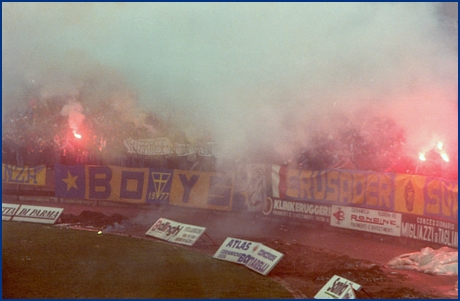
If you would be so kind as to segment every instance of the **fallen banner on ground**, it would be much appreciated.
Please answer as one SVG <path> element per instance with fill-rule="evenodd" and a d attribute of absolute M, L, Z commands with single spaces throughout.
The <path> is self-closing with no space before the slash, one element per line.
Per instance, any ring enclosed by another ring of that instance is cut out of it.
<path fill-rule="evenodd" d="M 19 204 L 16 204 L 2 203 L 2 220 L 11 220 L 12 218 L 15 214 L 20 206 Z"/>
<path fill-rule="evenodd" d="M 281 259 L 285 255 L 266 246 L 261 243 L 228 237 L 213 256 L 214 258 L 245 265 L 246 267 L 263 275 L 267 275 Z"/>
<path fill-rule="evenodd" d="M 163 218 L 159 218 L 155 223 L 145 234 L 151 236 L 171 242 L 181 244 L 192 246 L 201 236 L 205 231 L 206 228 L 177 222 Z"/>
<path fill-rule="evenodd" d="M 215 258 L 237 263 L 239 258 L 248 254 L 251 253 L 250 247 L 251 249 L 259 245 L 259 243 L 245 240 L 228 237 L 213 256 Z"/>
<path fill-rule="evenodd" d="M 355 295 L 354 291 L 358 291 L 361 289 L 361 285 L 355 283 L 349 280 L 339 276 L 334 275 L 322 288 L 314 297 L 316 299 L 356 299 L 356 295 Z"/>
<path fill-rule="evenodd" d="M 2 203 L 2 220 L 17 221 L 30 222 L 48 224 L 54 224 L 62 213 L 64 208 L 47 207 L 41 206 L 24 205 L 14 204 Z"/>

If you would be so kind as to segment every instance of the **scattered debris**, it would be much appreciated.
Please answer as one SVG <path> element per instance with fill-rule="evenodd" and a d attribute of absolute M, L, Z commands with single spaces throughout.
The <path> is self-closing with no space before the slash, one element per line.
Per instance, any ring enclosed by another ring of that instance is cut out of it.
<path fill-rule="evenodd" d="M 387 263 L 387 266 L 391 268 L 402 269 L 411 269 L 434 275 L 458 275 L 458 250 L 447 247 L 443 247 L 437 250 L 435 250 L 429 247 L 425 247 L 419 252 L 407 253 L 394 258 Z"/>

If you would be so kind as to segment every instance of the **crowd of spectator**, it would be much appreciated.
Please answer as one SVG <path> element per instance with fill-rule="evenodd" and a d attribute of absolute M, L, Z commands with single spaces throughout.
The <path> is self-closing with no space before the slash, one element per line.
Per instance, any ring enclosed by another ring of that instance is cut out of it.
<path fill-rule="evenodd" d="M 85 118 L 79 126 L 78 133 L 82 135 L 78 139 L 68 125 L 68 117 L 61 114 L 62 107 L 67 102 L 65 98 L 56 97 L 45 101 L 31 100 L 26 110 L 13 109 L 6 113 L 3 121 L 2 134 L 2 163 L 21 166 L 25 165 L 30 166 L 45 165 L 52 169 L 55 163 L 70 165 L 80 164 L 97 165 L 115 165 L 127 167 L 148 167 L 189 169 L 193 167 L 204 171 L 213 171 L 215 158 L 201 157 L 196 155 L 192 156 L 158 155 L 154 156 L 133 154 L 128 154 L 123 141 L 128 138 L 136 139 L 146 139 L 168 135 L 180 142 L 184 143 L 184 134 L 177 131 L 165 121 L 152 113 L 148 113 L 142 125 L 137 125 L 133 122 L 123 120 L 118 112 L 108 103 L 101 103 L 93 109 L 87 109 L 84 113 Z M 151 128 L 155 128 L 155 132 L 152 132 Z"/>
<path fill-rule="evenodd" d="M 310 141 L 307 143 L 308 147 L 301 150 L 297 158 L 296 163 L 299 168 L 317 170 L 332 168 L 339 169 L 360 170 L 380 172 L 386 171 L 392 164 L 392 160 L 399 157 L 402 152 L 405 141 L 404 131 L 391 119 L 386 117 L 369 115 L 363 117 L 358 123 L 354 123 L 347 118 L 342 116 L 342 124 L 335 129 L 328 132 L 322 131 L 317 131 L 310 137 Z M 413 166 L 407 166 L 406 170 L 410 170 Z"/>
<path fill-rule="evenodd" d="M 458 179 L 458 171 L 455 162 L 445 162 L 435 148 L 430 150 L 425 161 L 419 160 L 415 155 L 409 156 L 404 153 L 404 146 L 406 141 L 405 132 L 395 121 L 388 117 L 369 114 L 364 116 L 357 122 L 353 122 L 342 115 L 342 125 L 329 132 L 317 131 L 311 136 L 306 148 L 302 148 L 294 160 L 288 160 L 283 163 L 300 169 L 313 170 L 339 169 L 369 171 L 383 173 L 391 173 L 412 174 Z"/>
<path fill-rule="evenodd" d="M 45 165 L 52 169 L 55 163 L 70 165 L 80 164 L 95 165 L 115 165 L 127 167 L 149 167 L 209 171 L 216 171 L 217 159 L 211 156 L 201 157 L 197 154 L 185 156 L 169 155 L 141 155 L 127 152 L 124 142 L 126 138 L 141 139 L 160 137 L 168 137 L 181 143 L 188 142 L 184 133 L 175 129 L 173 124 L 164 120 L 152 113 L 148 113 L 142 125 L 129 121 L 123 121 L 119 113 L 108 103 L 100 103 L 97 107 L 85 109 L 85 117 L 78 129 L 83 137 L 77 138 L 69 127 L 67 116 L 60 114 L 66 98 L 57 98 L 40 101 L 32 98 L 25 111 L 14 109 L 7 113 L 3 120 L 2 147 L 2 163 L 21 166 L 26 165 L 30 166 Z M 340 125 L 336 129 L 327 131 L 321 130 L 315 131 L 306 142 L 307 147 L 300 149 L 296 158 L 283 162 L 300 169 L 318 170 L 339 169 L 416 174 L 429 174 L 439 176 L 447 176 L 442 168 L 428 170 L 421 168 L 419 162 L 402 154 L 405 141 L 405 133 L 394 120 L 383 116 L 369 114 L 354 122 L 342 115 Z M 458 177 L 456 173 L 448 177 Z"/>

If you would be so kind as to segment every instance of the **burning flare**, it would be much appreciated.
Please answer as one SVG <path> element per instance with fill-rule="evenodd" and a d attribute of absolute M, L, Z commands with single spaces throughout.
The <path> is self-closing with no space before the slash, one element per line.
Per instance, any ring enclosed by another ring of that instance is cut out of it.
<path fill-rule="evenodd" d="M 440 155 L 445 162 L 449 162 L 449 158 L 447 154 L 443 152 L 440 154 Z"/>
<path fill-rule="evenodd" d="M 442 142 L 438 142 L 436 146 L 437 147 L 433 149 L 445 162 L 449 162 L 449 158 L 447 154 L 443 149 L 443 144 Z M 422 161 L 426 161 L 427 159 L 425 155 L 425 152 L 420 152 L 419 155 L 419 159 Z"/>
<path fill-rule="evenodd" d="M 438 150 L 442 150 L 443 144 L 442 142 L 438 142 L 437 146 Z"/>
<path fill-rule="evenodd" d="M 73 133 L 76 138 L 80 139 L 83 137 L 81 135 L 76 132 L 76 130 L 74 130 Z"/>
<path fill-rule="evenodd" d="M 419 159 L 422 161 L 426 161 L 426 158 L 424 153 L 420 153 L 419 155 Z"/>
<path fill-rule="evenodd" d="M 439 154 L 441 157 L 445 162 L 449 162 L 449 158 L 447 154 L 444 152 L 442 148 L 443 148 L 443 144 L 442 142 L 438 142 L 437 147 Z"/>

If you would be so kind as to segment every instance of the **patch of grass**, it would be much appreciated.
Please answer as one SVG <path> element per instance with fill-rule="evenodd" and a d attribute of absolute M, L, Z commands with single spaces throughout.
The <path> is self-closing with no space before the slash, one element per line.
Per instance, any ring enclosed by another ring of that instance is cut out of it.
<path fill-rule="evenodd" d="M 9 298 L 230 298 L 292 298 L 292 294 L 279 284 L 267 277 L 256 273 L 240 265 L 215 259 L 208 255 L 194 252 L 171 244 L 156 241 L 125 237 L 107 234 L 99 235 L 95 232 L 82 231 L 46 225 L 2 221 L 2 298 Z"/>

